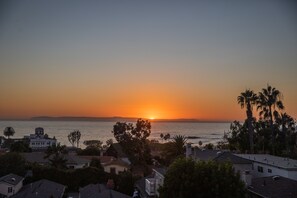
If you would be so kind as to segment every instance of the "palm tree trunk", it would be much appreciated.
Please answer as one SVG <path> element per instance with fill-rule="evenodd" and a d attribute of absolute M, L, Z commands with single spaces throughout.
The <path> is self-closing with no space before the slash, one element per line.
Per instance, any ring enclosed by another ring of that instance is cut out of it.
<path fill-rule="evenodd" d="M 247 114 L 247 117 L 248 121 L 247 119 L 248 124 L 249 138 L 250 147 L 250 151 L 253 155 L 254 151 L 254 146 L 253 137 L 253 133 L 252 118 L 252 112 L 250 108 L 248 107 L 246 114 Z"/>
<path fill-rule="evenodd" d="M 274 146 L 275 138 L 273 126 L 273 122 L 272 109 L 270 105 L 269 107 L 269 112 L 270 122 L 269 120 L 270 124 L 270 128 L 272 135 L 272 152 L 274 156 L 275 154 L 275 144 Z"/>

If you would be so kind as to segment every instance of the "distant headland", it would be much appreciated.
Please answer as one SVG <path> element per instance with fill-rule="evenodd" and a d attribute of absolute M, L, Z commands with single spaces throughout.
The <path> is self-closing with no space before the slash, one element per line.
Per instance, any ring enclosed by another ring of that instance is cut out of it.
<path fill-rule="evenodd" d="M 38 117 L 33 117 L 28 120 L 35 121 L 90 121 L 109 122 L 135 122 L 140 118 L 132 117 L 123 117 L 119 116 L 109 117 L 84 117 L 78 116 L 80 117 L 68 116 L 55 117 L 47 116 L 36 116 Z M 217 122 L 230 122 L 228 121 L 216 121 L 193 119 L 179 118 L 181 119 L 155 119 L 143 118 L 149 120 L 152 122 Z"/>

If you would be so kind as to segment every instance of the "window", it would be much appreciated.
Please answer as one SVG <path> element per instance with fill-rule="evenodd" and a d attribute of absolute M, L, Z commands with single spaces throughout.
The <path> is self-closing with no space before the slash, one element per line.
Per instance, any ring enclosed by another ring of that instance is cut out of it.
<path fill-rule="evenodd" d="M 263 167 L 259 166 L 258 166 L 258 172 L 259 172 L 263 173 Z"/>
<path fill-rule="evenodd" d="M 112 174 L 116 174 L 116 168 L 112 167 L 110 169 L 110 173 Z"/>
<path fill-rule="evenodd" d="M 12 187 L 8 187 L 8 193 L 12 193 Z"/>
<path fill-rule="evenodd" d="M 268 169 L 268 173 L 272 173 L 272 170 L 270 169 Z"/>

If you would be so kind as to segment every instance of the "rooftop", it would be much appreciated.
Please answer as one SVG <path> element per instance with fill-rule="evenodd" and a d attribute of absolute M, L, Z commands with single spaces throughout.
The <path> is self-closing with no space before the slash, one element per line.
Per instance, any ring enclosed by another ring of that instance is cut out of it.
<path fill-rule="evenodd" d="M 44 152 L 34 152 L 30 153 L 21 153 L 21 154 L 25 159 L 27 161 L 31 163 L 35 163 L 44 164 L 49 164 L 49 160 L 48 158 L 44 158 L 45 154 Z M 66 164 L 85 164 L 91 161 L 89 160 L 76 155 L 70 154 L 65 154 L 64 157 L 67 161 Z"/>
<path fill-rule="evenodd" d="M 167 169 L 165 168 L 154 168 L 152 169 L 164 176 L 166 173 Z"/>
<path fill-rule="evenodd" d="M 80 188 L 80 198 L 99 198 L 97 197 L 104 198 L 132 198 L 129 196 L 121 193 L 107 188 L 105 185 L 101 184 L 90 184 L 82 188 Z"/>
<path fill-rule="evenodd" d="M 235 154 L 228 152 L 224 152 L 218 155 L 218 156 L 214 158 L 214 161 L 221 162 L 231 162 L 233 164 L 250 164 L 253 162 L 250 160 L 248 160 L 244 158 L 237 156 Z"/>
<path fill-rule="evenodd" d="M 38 198 L 43 198 L 48 197 L 61 198 L 64 193 L 65 187 L 67 187 L 63 185 L 55 182 L 44 179 L 37 181 L 27 185 L 22 188 L 20 192 L 13 196 L 13 198 L 33 198 L 31 197 Z"/>
<path fill-rule="evenodd" d="M 101 184 L 90 184 L 84 187 L 79 189 L 80 194 L 80 198 L 88 198 L 93 196 L 94 195 L 98 195 L 98 193 L 102 192 L 102 191 L 107 189 L 105 185 Z"/>
<path fill-rule="evenodd" d="M 13 174 L 10 174 L 6 175 L 0 178 L 0 183 L 4 182 L 12 185 L 16 185 L 24 179 L 23 177 Z"/>
<path fill-rule="evenodd" d="M 252 161 L 256 162 L 273 166 L 284 169 L 291 170 L 297 170 L 297 160 L 281 157 L 265 154 L 237 154 L 235 155 Z"/>
<path fill-rule="evenodd" d="M 218 150 L 216 150 L 202 149 L 202 150 L 198 148 L 192 148 L 192 157 L 195 159 L 201 160 L 203 161 L 212 160 L 218 156 L 222 151 Z"/>
<path fill-rule="evenodd" d="M 252 179 L 252 185 L 247 189 L 252 193 L 258 195 L 261 197 L 278 198 L 290 198 L 297 197 L 297 181 L 278 176 L 273 176 L 269 177 L 265 177 L 257 178 Z"/>

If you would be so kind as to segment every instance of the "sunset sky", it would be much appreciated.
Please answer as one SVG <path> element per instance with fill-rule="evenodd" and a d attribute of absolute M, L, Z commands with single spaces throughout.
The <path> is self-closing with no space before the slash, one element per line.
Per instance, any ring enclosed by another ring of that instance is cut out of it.
<path fill-rule="evenodd" d="M 283 92 L 286 112 L 297 119 L 297 4 L 287 0 L 256 0 L 242 1 L 236 0 L 194 1 L 127 0 L 83 1 L 42 1 L 10 0 L 12 1 L 0 1 L 0 118 L 28 118 L 32 116 L 121 116 L 153 118 L 194 118 L 204 120 L 242 120 L 245 116 L 245 111 L 240 108 L 236 99 L 241 92 L 248 88 L 258 92 L 269 84 Z"/>

